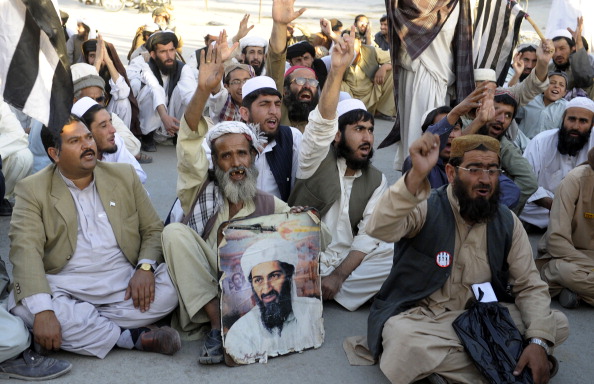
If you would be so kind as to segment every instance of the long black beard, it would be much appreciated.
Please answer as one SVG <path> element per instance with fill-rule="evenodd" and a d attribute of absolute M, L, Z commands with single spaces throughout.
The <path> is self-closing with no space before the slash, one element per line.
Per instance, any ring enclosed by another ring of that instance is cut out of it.
<path fill-rule="evenodd" d="M 224 197 L 228 199 L 231 203 L 236 204 L 242 201 L 248 201 L 255 198 L 257 191 L 257 183 L 258 171 L 254 163 L 248 168 L 244 167 L 233 167 L 226 172 L 222 170 L 216 165 L 216 161 L 213 161 L 213 166 L 217 182 Z M 230 176 L 230 172 L 241 170 L 245 171 L 245 178 L 240 181 L 233 181 Z"/>
<path fill-rule="evenodd" d="M 519 82 L 521 82 L 528 77 L 530 73 L 527 74 L 523 73 L 522 73 L 519 78 Z"/>
<path fill-rule="evenodd" d="M 555 64 L 556 71 L 566 72 L 569 68 L 570 67 L 570 63 L 568 60 L 565 64 L 561 65 Z"/>
<path fill-rule="evenodd" d="M 454 194 L 458 200 L 460 208 L 460 214 L 468 223 L 482 223 L 487 222 L 493 218 L 497 214 L 500 196 L 499 182 L 494 188 L 494 192 L 490 198 L 486 199 L 481 197 L 473 198 L 470 197 L 466 189 L 466 185 L 461 181 L 458 175 L 456 175 L 452 186 Z"/>
<path fill-rule="evenodd" d="M 252 288 L 253 294 L 260 309 L 261 320 L 265 328 L 271 333 L 277 328 L 279 336 L 281 335 L 283 329 L 284 323 L 292 312 L 291 291 L 291 278 L 286 278 L 282 285 L 280 293 L 274 290 L 269 293 L 274 294 L 278 297 L 278 301 L 271 302 L 266 304 L 261 300 Z"/>
<path fill-rule="evenodd" d="M 359 159 L 354 156 L 354 151 L 347 145 L 346 140 L 346 135 L 342 133 L 341 138 L 336 147 L 338 156 L 345 158 L 347 166 L 351 169 L 356 170 L 362 170 L 368 168 L 374 153 L 373 148 L 371 148 L 368 156 L 364 159 Z"/>
<path fill-rule="evenodd" d="M 176 73 L 177 69 L 177 64 L 178 66 L 177 60 L 174 60 L 174 64 L 170 67 L 165 65 L 163 61 L 162 61 L 157 57 L 156 56 L 155 61 L 157 66 L 162 74 L 166 76 L 170 76 Z"/>
<path fill-rule="evenodd" d="M 589 131 L 586 133 L 582 133 L 577 130 L 569 130 L 564 127 L 559 129 L 558 134 L 559 135 L 557 148 L 559 152 L 563 155 L 576 156 L 581 149 L 586 145 L 590 137 L 591 131 Z M 572 132 L 576 132 L 579 136 L 577 137 L 573 137 L 568 134 Z"/>
<path fill-rule="evenodd" d="M 309 116 L 310 112 L 314 110 L 318 103 L 319 99 L 317 92 L 314 94 L 312 91 L 312 99 L 305 101 L 299 100 L 299 95 L 306 89 L 302 89 L 298 94 L 293 94 L 292 92 L 288 92 L 283 99 L 283 102 L 287 108 L 289 120 L 292 121 L 299 122 L 308 121 Z"/>
<path fill-rule="evenodd" d="M 253 69 L 256 76 L 260 76 L 261 75 L 263 70 L 265 66 L 265 62 L 264 61 L 259 65 L 261 66 L 256 67 L 252 66 Z M 248 63 L 247 63 L 245 64 L 252 65 Z"/>

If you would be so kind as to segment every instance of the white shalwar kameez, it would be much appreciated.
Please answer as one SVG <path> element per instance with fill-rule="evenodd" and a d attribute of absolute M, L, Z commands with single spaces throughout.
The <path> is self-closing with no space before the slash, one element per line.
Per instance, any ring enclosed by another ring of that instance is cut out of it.
<path fill-rule="evenodd" d="M 334 300 L 350 311 L 354 311 L 376 294 L 387 277 L 392 266 L 394 247 L 393 243 L 385 243 L 366 234 L 365 226 L 379 199 L 387 187 L 386 177 L 382 173 L 382 181 L 380 185 L 375 191 L 365 207 L 362 220 L 357 224 L 358 232 L 354 237 L 351 227 L 349 212 L 350 196 L 354 180 L 362 175 L 359 169 L 354 176 L 344 176 L 346 169 L 346 162 L 344 158 L 339 158 L 337 162 L 341 191 L 341 195 L 321 219 L 332 234 L 332 241 L 320 256 L 320 271 L 322 276 L 328 276 L 339 266 L 348 255 L 350 251 L 360 251 L 366 254 L 362 262 L 349 276 L 342 285 Z M 300 165 L 296 178 L 303 179 L 311 177 L 315 172 L 328 153 L 329 147 L 334 140 L 336 129 L 337 119 L 327 120 L 322 118 L 317 108 L 310 113 L 309 120 L 301 145 L 305 149 L 300 150 L 301 156 L 299 160 Z"/>
<path fill-rule="evenodd" d="M 132 90 L 136 98 L 139 105 L 139 116 L 142 134 L 146 135 L 156 130 L 155 140 L 159 141 L 163 141 L 172 136 L 164 129 L 160 116 L 157 111 L 157 108 L 160 104 L 165 106 L 169 115 L 181 121 L 182 117 L 197 87 L 197 82 L 190 66 L 186 65 L 183 66 L 180 78 L 172 93 L 171 98 L 168 98 L 166 91 L 170 77 L 162 74 L 163 86 L 161 86 L 149 66 L 142 57 L 138 57 L 131 61 L 130 65 L 127 70 Z"/>
<path fill-rule="evenodd" d="M 399 53 L 400 66 L 399 71 L 398 104 L 398 116 L 400 123 L 401 138 L 396 147 L 396 153 L 393 166 L 397 170 L 401 170 L 404 160 L 408 155 L 408 150 L 411 144 L 421 136 L 422 116 L 428 111 L 443 105 L 449 105 L 451 95 L 450 88 L 455 83 L 455 74 L 453 70 L 453 64 L 452 43 L 459 16 L 459 5 L 457 4 L 440 31 L 428 47 L 413 61 L 402 44 Z"/>
<path fill-rule="evenodd" d="M 142 184 L 145 184 L 147 178 L 146 174 L 136 159 L 128 150 L 125 145 L 124 141 L 116 131 L 115 136 L 115 143 L 117 146 L 117 151 L 114 153 L 104 153 L 101 160 L 105 162 L 122 163 L 129 164 L 133 166 Z"/>
<path fill-rule="evenodd" d="M 539 186 L 537 190 L 528 200 L 520 216 L 520 219 L 541 228 L 547 228 L 549 223 L 549 210 L 543 207 L 536 205 L 534 201 L 547 197 L 553 198 L 560 183 L 567 174 L 578 165 L 588 160 L 588 150 L 594 146 L 594 135 L 590 134 L 589 140 L 579 152 L 576 156 L 563 155 L 557 150 L 558 138 L 558 129 L 553 129 L 542 132 L 533 138 L 528 145 L 523 155 L 532 166 L 538 182 Z"/>

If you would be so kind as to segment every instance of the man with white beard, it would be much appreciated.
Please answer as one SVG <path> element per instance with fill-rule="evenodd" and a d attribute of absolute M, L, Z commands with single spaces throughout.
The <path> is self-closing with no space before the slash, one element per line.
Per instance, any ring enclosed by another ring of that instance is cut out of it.
<path fill-rule="evenodd" d="M 181 121 L 177 145 L 178 171 L 177 193 L 185 216 L 182 223 L 172 223 L 165 228 L 163 235 L 164 256 L 171 264 L 169 270 L 177 289 L 180 303 L 174 322 L 176 327 L 190 337 L 198 337 L 200 327 L 209 322 L 212 329 L 207 336 L 198 361 L 202 364 L 217 364 L 223 361 L 217 270 L 217 246 L 219 239 L 216 229 L 224 222 L 236 217 L 252 217 L 277 213 L 289 212 L 289 206 L 274 196 L 258 190 L 256 186 L 258 171 L 255 165 L 256 156 L 262 149 L 261 139 L 244 123 L 232 121 L 221 122 L 210 129 L 202 113 L 213 85 L 219 84 L 224 74 L 221 54 L 218 48 L 214 48 L 200 58 L 200 69 L 197 89 Z M 208 158 L 202 144 L 204 140 L 210 146 L 214 172 L 209 172 Z"/>

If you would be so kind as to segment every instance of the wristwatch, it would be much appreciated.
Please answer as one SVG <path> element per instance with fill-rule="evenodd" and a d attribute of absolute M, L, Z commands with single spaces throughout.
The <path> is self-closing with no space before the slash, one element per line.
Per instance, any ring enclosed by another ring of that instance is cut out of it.
<path fill-rule="evenodd" d="M 148 263 L 144 263 L 137 265 L 136 270 L 141 270 L 155 272 L 155 270 L 152 264 Z"/>
<path fill-rule="evenodd" d="M 550 353 L 550 348 L 546 342 L 541 339 L 537 338 L 532 338 L 529 340 L 529 344 L 536 344 L 542 347 L 545 351 L 548 356 Z"/>

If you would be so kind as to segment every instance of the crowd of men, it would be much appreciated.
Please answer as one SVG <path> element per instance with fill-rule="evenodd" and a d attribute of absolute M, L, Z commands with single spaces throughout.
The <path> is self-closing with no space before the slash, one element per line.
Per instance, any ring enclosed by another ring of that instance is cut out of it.
<path fill-rule="evenodd" d="M 182 38 L 175 29 L 171 9 L 156 8 L 152 21 L 138 28 L 124 67 L 113 45 L 103 39 L 86 19 L 79 19 L 77 34 L 64 28 L 74 87 L 71 116 L 61 129 L 52 130 L 0 101 L 0 215 L 10 216 L 12 279 L 0 263 L 0 378 L 51 379 L 70 371 L 71 364 L 47 355 L 54 349 L 103 358 L 115 347 L 173 354 L 181 348 L 181 340 L 204 337 L 199 364 L 224 363 L 217 250 L 221 240 L 220 226 L 229 219 L 295 212 L 312 206 L 320 215 L 324 240 L 320 257 L 321 297 L 352 311 L 371 301 L 367 337 L 344 343 L 349 360 L 376 361 L 391 383 L 410 383 L 427 378 L 432 383 L 476 383 L 484 380 L 450 326 L 475 297 L 471 286 L 487 282 L 527 342 L 512 375 L 529 369 L 535 383 L 546 383 L 559 366 L 551 351 L 569 336 L 566 315 L 550 308 L 550 298 L 558 296 L 561 306 L 574 309 L 583 302 L 594 306 L 594 135 L 594 61 L 582 36 L 583 18 L 572 28 L 553 32 L 552 39 L 516 47 L 509 82 L 498 87 L 495 70 L 474 67 L 472 89 L 459 100 L 449 96 L 458 74 L 440 54 L 450 52 L 465 11 L 454 6 L 425 49 L 413 53 L 405 38 L 387 31 L 395 19 L 390 13 L 377 20 L 381 30 L 373 35 L 368 17 L 358 14 L 350 27 L 336 19 L 320 19 L 320 32 L 313 33 L 295 22 L 306 10 L 294 10 L 294 0 L 273 0 L 273 27 L 269 37 L 253 36 L 247 14 L 232 39 L 223 31 L 205 36 L 205 45 L 186 60 L 181 54 Z M 297 297 L 290 289 L 297 262 L 286 255 L 287 245 L 261 244 L 247 251 L 241 262 L 242 273 L 228 282 L 237 289 L 247 280 L 258 305 L 241 319 L 229 338 L 250 340 L 260 354 L 259 334 L 278 332 L 277 345 L 304 331 L 308 320 L 300 309 L 315 299 Z M 178 189 L 164 227 L 144 187 L 147 176 L 141 165 L 150 162 L 159 145 L 176 145 Z M 396 165 L 404 174 L 393 186 L 373 164 L 375 119 L 398 121 L 406 155 Z M 533 255 L 527 233 L 543 234 L 538 255 Z M 285 286 L 294 306 L 275 307 Z M 279 282 L 265 287 L 255 281 L 272 273 Z M 61 13 L 64 26 L 69 15 Z"/>

